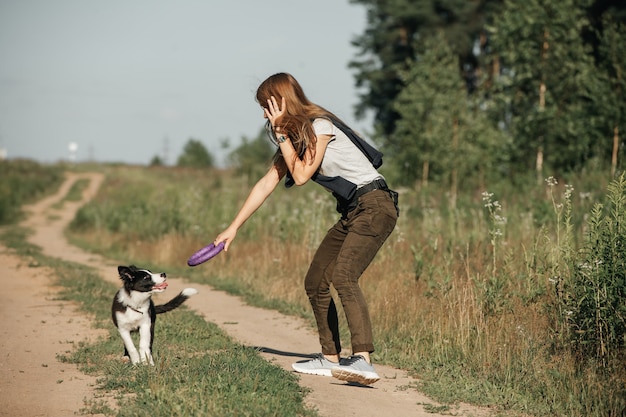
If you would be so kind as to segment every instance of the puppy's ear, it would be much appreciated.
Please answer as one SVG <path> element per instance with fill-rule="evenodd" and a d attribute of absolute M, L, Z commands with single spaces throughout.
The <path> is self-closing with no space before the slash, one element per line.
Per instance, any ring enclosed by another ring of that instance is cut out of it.
<path fill-rule="evenodd" d="M 119 275 L 122 280 L 132 280 L 133 278 L 132 270 L 129 267 L 125 266 L 118 266 L 118 271 Z"/>

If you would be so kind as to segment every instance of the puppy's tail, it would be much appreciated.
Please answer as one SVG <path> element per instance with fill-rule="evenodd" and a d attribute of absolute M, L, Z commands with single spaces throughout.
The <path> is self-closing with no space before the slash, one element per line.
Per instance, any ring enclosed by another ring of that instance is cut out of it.
<path fill-rule="evenodd" d="M 198 293 L 197 289 L 191 288 L 186 288 L 182 291 L 175 297 L 168 302 L 162 305 L 155 306 L 156 314 L 160 314 L 165 313 L 177 308 L 184 303 L 187 299 L 193 295 Z"/>

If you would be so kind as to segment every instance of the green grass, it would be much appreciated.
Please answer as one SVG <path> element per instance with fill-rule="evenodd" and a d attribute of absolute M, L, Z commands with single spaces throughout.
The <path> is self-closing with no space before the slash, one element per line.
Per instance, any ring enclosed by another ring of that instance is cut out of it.
<path fill-rule="evenodd" d="M 16 222 L 22 217 L 21 208 L 23 204 L 29 203 L 44 196 L 56 187 L 61 184 L 63 177 L 63 167 L 59 165 L 42 165 L 32 161 L 26 160 L 0 160 L 0 225 L 10 224 Z"/>
<path fill-rule="evenodd" d="M 122 361 L 123 344 L 110 319 L 110 306 L 117 287 L 103 280 L 89 267 L 44 256 L 39 248 L 26 242 L 29 231 L 17 226 L 7 226 L 2 231 L 0 239 L 20 256 L 29 259 L 29 267 L 51 267 L 55 272 L 56 282 L 61 288 L 58 298 L 75 302 L 84 313 L 92 318 L 93 327 L 104 329 L 106 335 L 92 343 L 80 342 L 58 356 L 60 361 L 76 364 L 82 372 L 98 377 L 98 394 L 85 405 L 82 414 L 100 413 L 112 416 L 179 416 L 202 415 L 240 416 L 316 416 L 315 412 L 305 407 L 303 399 L 307 392 L 299 386 L 295 375 L 267 362 L 252 348 L 236 343 L 214 324 L 206 321 L 183 306 L 175 312 L 158 316 L 154 347 L 155 366 L 133 366 Z M 75 201 L 86 184 L 79 181 L 65 201 Z M 101 397 L 106 393 L 117 398 L 113 408 Z"/>
<path fill-rule="evenodd" d="M 116 409 L 110 409 L 105 402 L 96 400 L 86 406 L 84 413 L 103 413 L 114 416 L 180 416 L 203 415 L 238 416 L 316 416 L 315 412 L 304 407 L 303 398 L 306 392 L 298 386 L 297 376 L 267 362 L 254 349 L 237 344 L 214 324 L 206 321 L 184 307 L 173 313 L 159 316 L 154 345 L 155 366 L 135 366 L 122 362 L 123 345 L 110 319 L 110 305 L 117 288 L 99 277 L 88 267 L 42 256 L 39 249 L 25 242 L 27 231 L 14 227 L 6 231 L 1 237 L 22 256 L 27 256 L 36 261 L 36 265 L 52 267 L 58 277 L 56 283 L 62 287 L 58 298 L 76 302 L 85 313 L 93 316 L 93 326 L 107 330 L 109 334 L 93 343 L 80 342 L 75 349 L 58 356 L 60 361 L 77 364 L 81 371 L 98 377 L 98 389 L 114 394 L 119 400 Z"/>
<path fill-rule="evenodd" d="M 419 389 L 441 403 L 451 405 L 460 401 L 489 406 L 505 415 L 562 416 L 592 416 L 619 415 L 625 410 L 626 384 L 623 369 L 623 341 L 614 342 L 612 358 L 591 356 L 572 347 L 572 324 L 567 319 L 570 298 L 563 298 L 562 280 L 576 278 L 576 268 L 585 259 L 579 251 L 589 248 L 589 229 L 606 238 L 606 247 L 619 248 L 622 240 L 617 227 L 591 228 L 589 215 L 599 203 L 609 205 L 616 198 L 607 193 L 608 180 L 597 173 L 565 177 L 554 183 L 519 178 L 464 191 L 450 200 L 446 190 L 436 185 L 401 192 L 401 216 L 395 231 L 361 279 L 373 321 L 376 350 L 373 360 L 405 368 L 419 378 Z M 117 260 L 168 271 L 197 282 L 213 285 L 245 297 L 251 303 L 275 308 L 312 320 L 302 281 L 315 248 L 328 227 L 337 217 L 331 197 L 324 191 L 309 185 L 286 191 L 282 185 L 240 231 L 229 252 L 212 259 L 210 264 L 191 269 L 185 263 L 188 256 L 226 227 L 247 195 L 249 183 L 229 172 L 115 167 L 104 167 L 108 178 L 96 199 L 79 211 L 68 234 L 74 242 Z M 601 323 L 614 325 L 613 334 L 620 334 L 620 317 L 604 309 Z M 593 216 L 602 226 L 611 222 L 604 212 Z M 593 278 L 602 283 L 607 279 L 603 269 Z M 624 285 L 614 280 L 617 295 Z M 340 324 L 346 341 L 346 324 Z M 592 296 L 596 289 L 581 293 Z"/>
<path fill-rule="evenodd" d="M 375 361 L 405 368 L 420 379 L 419 389 L 440 403 L 451 404 L 462 401 L 489 406 L 508 414 L 529 414 L 539 416 L 598 416 L 620 412 L 626 388 L 622 373 L 598 368 L 593 361 L 582 360 L 569 348 L 561 305 L 554 278 L 569 275 L 574 252 L 585 243 L 586 218 L 594 204 L 606 201 L 606 179 L 587 175 L 562 179 L 556 184 L 519 180 L 517 185 L 495 184 L 486 190 L 467 190 L 451 202 L 445 190 L 433 185 L 427 189 L 403 190 L 401 197 L 401 215 L 396 230 L 360 281 L 369 303 L 375 334 Z M 313 324 L 302 281 L 312 255 L 327 228 L 337 219 L 332 198 L 318 187 L 306 185 L 289 191 L 281 186 L 240 231 L 230 251 L 212 260 L 209 265 L 189 270 L 185 264 L 186 258 L 227 226 L 245 198 L 250 186 L 245 180 L 220 171 L 205 172 L 168 169 L 117 169 L 108 172 L 107 180 L 97 199 L 79 212 L 69 234 L 75 242 L 109 256 L 172 271 L 194 281 L 216 286 L 245 297 L 248 302 L 303 316 Z M 343 341 L 348 340 L 345 322 L 341 322 Z M 577 193 L 564 186 L 572 184 Z"/>

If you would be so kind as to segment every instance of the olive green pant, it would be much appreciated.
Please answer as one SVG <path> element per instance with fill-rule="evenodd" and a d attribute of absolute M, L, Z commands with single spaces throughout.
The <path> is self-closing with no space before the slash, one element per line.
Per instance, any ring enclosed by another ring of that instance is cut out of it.
<path fill-rule="evenodd" d="M 370 317 L 366 301 L 359 285 L 359 279 L 395 226 L 398 217 L 395 205 L 388 191 L 374 190 L 359 197 L 357 206 L 338 221 L 328 232 L 315 254 L 305 279 L 305 289 L 313 309 L 317 324 L 322 353 L 328 355 L 340 354 L 341 350 L 337 311 L 330 289 L 331 285 L 336 289 L 345 313 L 351 336 L 352 352 L 374 352 L 374 347 Z"/>

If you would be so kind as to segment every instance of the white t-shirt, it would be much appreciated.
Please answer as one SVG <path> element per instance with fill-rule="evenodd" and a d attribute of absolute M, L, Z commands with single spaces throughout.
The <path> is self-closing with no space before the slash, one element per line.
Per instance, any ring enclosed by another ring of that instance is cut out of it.
<path fill-rule="evenodd" d="M 375 180 L 383 177 L 373 166 L 372 164 L 359 148 L 338 128 L 327 119 L 319 118 L 313 121 L 313 129 L 316 135 L 324 134 L 332 136 L 324 155 L 320 168 L 320 174 L 331 177 L 339 176 L 355 184 L 359 188 Z"/>

